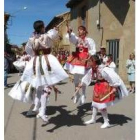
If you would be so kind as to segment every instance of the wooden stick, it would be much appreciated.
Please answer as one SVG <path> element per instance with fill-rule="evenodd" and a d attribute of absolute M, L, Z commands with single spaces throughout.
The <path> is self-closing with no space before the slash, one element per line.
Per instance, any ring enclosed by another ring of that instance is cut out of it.
<path fill-rule="evenodd" d="M 77 90 L 76 90 L 71 98 L 73 101 L 73 99 L 77 94 L 81 87 L 78 87 Z"/>
<path fill-rule="evenodd" d="M 64 20 L 59 24 L 55 27 L 58 27 L 58 29 L 61 24 L 62 26 L 62 22 L 63 23 L 68 20 L 66 19 Z"/>
<path fill-rule="evenodd" d="M 68 19 L 66 22 L 67 31 L 69 35 L 70 38 L 72 30 L 72 28 L 71 30 L 68 24 Z"/>
<path fill-rule="evenodd" d="M 55 101 L 57 101 L 57 96 L 58 92 L 59 94 L 63 93 L 54 86 L 53 87 L 55 94 Z"/>
<path fill-rule="evenodd" d="M 57 101 L 57 92 L 55 92 L 55 101 Z"/>
<path fill-rule="evenodd" d="M 108 97 L 115 92 L 110 92 L 110 93 L 106 95 L 102 98 L 99 100 L 102 101 Z"/>

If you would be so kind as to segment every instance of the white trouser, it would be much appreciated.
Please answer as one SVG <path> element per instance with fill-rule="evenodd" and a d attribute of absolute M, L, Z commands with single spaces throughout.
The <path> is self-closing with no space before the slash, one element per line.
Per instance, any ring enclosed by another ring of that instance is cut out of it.
<path fill-rule="evenodd" d="M 42 86 L 37 89 L 37 93 L 34 101 L 35 106 L 33 110 L 34 111 L 40 110 L 39 111 L 39 115 L 41 116 L 45 115 L 46 106 L 49 99 L 48 94 L 46 93 L 44 93 L 43 88 L 44 90 L 44 86 Z"/>
<path fill-rule="evenodd" d="M 92 118 L 90 118 L 94 121 L 96 121 L 97 112 L 98 112 L 97 108 L 93 107 L 92 112 Z"/>
<path fill-rule="evenodd" d="M 82 93 L 80 97 L 79 92 L 77 93 L 77 97 L 75 98 L 79 98 L 79 99 L 82 105 L 85 101 L 85 98 L 86 94 L 85 96 L 86 92 L 86 86 L 82 86 Z M 81 84 L 81 80 L 84 75 L 80 74 L 74 74 L 74 79 L 75 89 L 79 84 L 80 82 Z M 78 102 L 78 101 L 77 100 L 77 102 Z"/>
<path fill-rule="evenodd" d="M 108 116 L 107 109 L 102 109 L 104 110 L 100 110 L 101 113 L 103 117 L 104 123 L 107 122 L 108 124 L 109 121 Z"/>
<path fill-rule="evenodd" d="M 85 124 L 91 124 L 96 122 L 96 116 L 98 111 L 97 108 L 93 107 L 92 112 L 92 116 L 90 120 L 85 122 Z"/>

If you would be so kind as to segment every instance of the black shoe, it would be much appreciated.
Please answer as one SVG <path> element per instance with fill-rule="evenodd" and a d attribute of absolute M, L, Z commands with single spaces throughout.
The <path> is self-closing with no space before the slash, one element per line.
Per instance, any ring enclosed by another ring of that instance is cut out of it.
<path fill-rule="evenodd" d="M 28 111 L 26 114 L 27 117 L 32 116 L 36 116 L 37 113 L 33 111 Z"/>
<path fill-rule="evenodd" d="M 4 86 L 4 89 L 9 88 L 8 84 L 7 86 Z"/>

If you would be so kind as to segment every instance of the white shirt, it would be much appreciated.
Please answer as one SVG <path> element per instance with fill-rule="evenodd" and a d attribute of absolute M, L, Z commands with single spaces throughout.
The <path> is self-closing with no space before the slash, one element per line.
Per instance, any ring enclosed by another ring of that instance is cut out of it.
<path fill-rule="evenodd" d="M 127 73 L 135 73 L 135 60 L 134 59 L 132 60 L 128 59 L 126 63 Z"/>
<path fill-rule="evenodd" d="M 119 75 L 112 69 L 108 67 L 104 67 L 102 66 L 98 68 L 98 70 L 102 77 L 108 82 L 110 86 L 115 87 L 120 87 L 121 92 L 122 96 L 123 98 L 123 96 L 127 96 L 128 95 L 128 91 L 127 91 L 126 87 L 123 82 Z M 87 86 L 91 83 L 92 75 L 92 69 L 90 69 L 83 78 L 82 77 L 81 83 L 86 85 Z"/>
<path fill-rule="evenodd" d="M 34 51 L 32 50 L 37 50 L 41 48 L 51 48 L 53 45 L 53 41 L 57 39 L 58 39 L 58 31 L 54 29 L 49 30 L 47 33 L 40 35 L 35 35 L 32 37 L 30 37 L 25 47 L 25 50 L 29 55 L 34 56 Z"/>
<path fill-rule="evenodd" d="M 94 55 L 96 52 L 96 46 L 94 40 L 90 38 L 86 37 L 85 40 L 86 41 L 88 42 L 87 46 L 88 50 L 88 52 L 90 55 Z M 70 42 L 74 44 L 76 47 L 78 42 L 79 37 L 78 37 L 72 32 L 69 37 L 69 34 L 66 35 L 66 38 L 68 38 Z"/>
<path fill-rule="evenodd" d="M 116 64 L 112 61 L 108 66 L 107 64 L 108 67 L 113 69 L 115 72 L 116 66 Z"/>

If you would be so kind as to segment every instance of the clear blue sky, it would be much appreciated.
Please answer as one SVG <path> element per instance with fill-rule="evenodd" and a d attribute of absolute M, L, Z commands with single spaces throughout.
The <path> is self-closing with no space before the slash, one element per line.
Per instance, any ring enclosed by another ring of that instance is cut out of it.
<path fill-rule="evenodd" d="M 12 44 L 21 45 L 21 43 L 26 42 L 33 31 L 33 22 L 37 20 L 43 20 L 46 25 L 53 19 L 53 17 L 62 13 L 69 11 L 70 9 L 65 6 L 68 1 L 69 0 L 4 0 L 4 11 L 14 16 L 10 19 L 9 24 L 7 31 L 8 37 L 10 39 L 10 43 Z M 28 8 L 25 10 L 21 10 L 25 5 Z"/>

